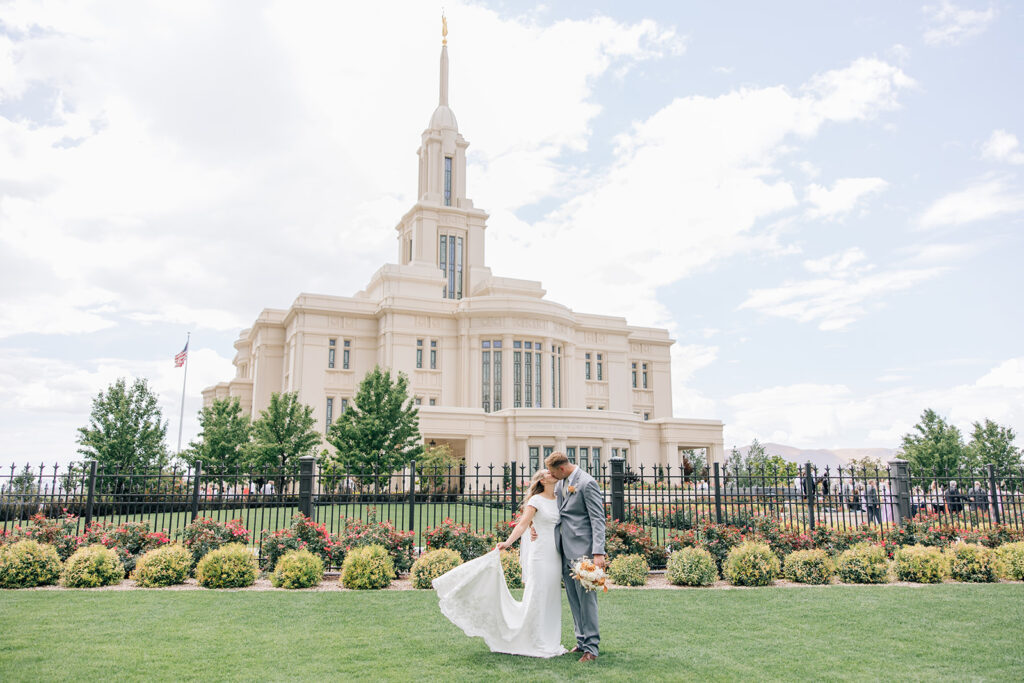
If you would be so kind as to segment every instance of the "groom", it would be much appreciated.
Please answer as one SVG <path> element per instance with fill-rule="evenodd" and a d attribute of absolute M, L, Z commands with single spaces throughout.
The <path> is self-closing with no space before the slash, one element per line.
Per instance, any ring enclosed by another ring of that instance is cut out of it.
<path fill-rule="evenodd" d="M 596 592 L 585 590 L 571 575 L 571 564 L 581 557 L 591 556 L 598 567 L 605 568 L 605 524 L 604 495 L 597 483 L 591 476 L 571 463 L 563 453 L 556 452 L 546 457 L 545 464 L 552 476 L 559 480 L 555 490 L 561 518 L 555 529 L 555 544 L 563 560 L 562 575 L 574 622 L 577 645 L 571 652 L 582 652 L 581 662 L 597 660 L 599 639 L 597 601 Z"/>

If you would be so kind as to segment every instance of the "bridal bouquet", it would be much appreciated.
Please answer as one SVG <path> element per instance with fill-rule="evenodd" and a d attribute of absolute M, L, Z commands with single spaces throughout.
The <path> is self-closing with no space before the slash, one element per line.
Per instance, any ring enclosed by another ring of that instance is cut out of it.
<path fill-rule="evenodd" d="M 604 570 L 596 566 L 590 558 L 584 557 L 573 563 L 571 575 L 573 579 L 577 580 L 586 591 L 596 591 L 601 588 L 605 593 L 608 589 L 606 585 L 606 576 Z"/>

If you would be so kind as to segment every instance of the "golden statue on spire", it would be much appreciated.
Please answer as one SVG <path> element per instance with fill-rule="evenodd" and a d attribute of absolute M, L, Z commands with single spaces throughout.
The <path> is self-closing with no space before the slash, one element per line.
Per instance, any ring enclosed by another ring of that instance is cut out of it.
<path fill-rule="evenodd" d="M 444 13 L 442 13 L 442 38 L 443 36 L 442 44 L 444 45 L 448 44 L 446 38 L 448 33 L 447 22 Z"/>

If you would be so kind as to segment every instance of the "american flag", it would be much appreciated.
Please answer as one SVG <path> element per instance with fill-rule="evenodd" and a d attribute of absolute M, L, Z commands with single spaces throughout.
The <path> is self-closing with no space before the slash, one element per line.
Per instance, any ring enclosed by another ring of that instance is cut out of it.
<path fill-rule="evenodd" d="M 175 368 L 182 367 L 186 361 L 187 357 L 188 347 L 188 341 L 182 351 L 175 355 L 174 359 L 175 363 Z"/>

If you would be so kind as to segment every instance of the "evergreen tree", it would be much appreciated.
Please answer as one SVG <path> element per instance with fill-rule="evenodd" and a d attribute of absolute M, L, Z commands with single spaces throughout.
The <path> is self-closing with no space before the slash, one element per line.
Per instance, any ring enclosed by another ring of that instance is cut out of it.
<path fill-rule="evenodd" d="M 971 440 L 967 447 L 973 461 L 980 465 L 994 464 L 997 476 L 1004 476 L 1019 469 L 1021 465 L 1022 451 L 1014 446 L 1015 432 L 1011 427 L 1004 427 L 986 418 L 983 423 L 974 422 Z"/>
<path fill-rule="evenodd" d="M 390 474 L 404 466 L 423 452 L 423 446 L 418 427 L 418 412 L 408 395 L 408 377 L 400 371 L 393 381 L 390 371 L 377 366 L 362 379 L 353 405 L 330 426 L 327 439 L 337 450 L 336 460 L 363 484 L 375 483 L 378 488 L 386 483 Z"/>
<path fill-rule="evenodd" d="M 320 442 L 320 434 L 313 429 L 315 422 L 312 408 L 300 402 L 297 393 L 273 393 L 267 408 L 261 411 L 258 419 L 252 424 L 251 433 L 252 438 L 248 448 L 248 463 L 255 469 L 273 470 L 277 475 L 277 490 L 279 499 L 283 499 L 283 493 L 287 476 L 297 474 L 299 458 L 312 454 L 314 449 Z"/>
<path fill-rule="evenodd" d="M 181 454 L 181 458 L 189 465 L 194 467 L 196 461 L 201 461 L 203 473 L 226 473 L 242 465 L 250 438 L 251 423 L 249 417 L 243 414 L 238 397 L 215 399 L 211 405 L 203 407 L 199 412 L 200 433 L 197 440 L 190 443 L 190 448 Z"/>
<path fill-rule="evenodd" d="M 929 474 L 948 475 L 953 474 L 959 467 L 970 465 L 960 431 L 956 426 L 949 424 L 933 410 L 927 408 L 913 431 L 903 436 L 901 449 L 903 457 L 909 462 L 912 470 Z"/>
<path fill-rule="evenodd" d="M 152 468 L 165 466 L 169 457 L 165 443 L 167 422 L 163 420 L 157 397 L 145 379 L 136 379 L 129 388 L 126 378 L 119 378 L 104 391 L 100 391 L 93 401 L 89 425 L 79 428 L 77 442 L 80 446 L 79 453 L 95 460 L 104 471 Z M 124 491 L 125 478 L 117 477 L 115 490 Z M 100 488 L 107 489 L 104 483 Z"/>

